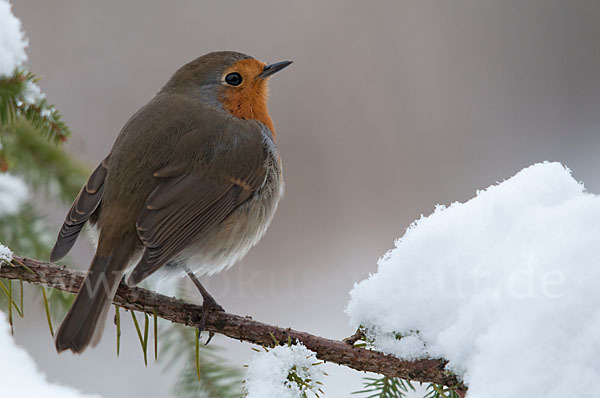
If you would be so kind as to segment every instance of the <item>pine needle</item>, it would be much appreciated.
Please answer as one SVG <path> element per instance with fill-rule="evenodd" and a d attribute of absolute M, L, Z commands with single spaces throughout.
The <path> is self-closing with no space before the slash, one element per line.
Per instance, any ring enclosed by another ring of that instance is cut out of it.
<path fill-rule="evenodd" d="M 12 309 L 13 306 L 11 304 L 13 303 L 12 292 L 12 280 L 8 279 L 8 301 L 9 299 L 8 308 L 8 314 L 10 327 L 11 331 L 11 335 L 14 335 L 13 317 L 12 314 L 13 314 Z"/>
<path fill-rule="evenodd" d="M 121 335 L 120 320 L 120 311 L 119 306 L 115 305 L 115 321 L 116 325 L 117 341 L 117 357 L 119 357 L 120 351 L 120 339 Z"/>
<path fill-rule="evenodd" d="M 12 298 L 12 291 L 9 292 L 9 290 L 5 284 L 1 281 L 0 282 L 0 287 L 6 296 L 9 300 L 9 303 L 13 303 L 12 304 L 19 315 L 21 317 L 23 317 L 22 311 L 19 308 L 16 303 Z M 12 285 L 11 284 L 10 280 L 6 280 L 10 287 Z M 9 309 L 9 313 L 11 311 L 10 307 Z"/>
<path fill-rule="evenodd" d="M 50 332 L 52 337 L 54 337 L 54 333 L 51 319 L 49 305 L 44 286 L 40 286 L 42 293 L 44 304 L 47 320 Z"/>
<path fill-rule="evenodd" d="M 271 337 L 274 343 L 273 347 L 274 347 L 278 346 L 280 342 L 278 341 L 272 332 L 269 332 L 269 334 Z"/>
<path fill-rule="evenodd" d="M 208 346 L 203 345 L 195 328 L 187 327 L 177 324 L 164 329 L 161 333 L 161 364 L 166 369 L 177 367 L 181 364 L 185 365 L 173 387 L 172 396 L 179 398 L 196 398 L 200 397 L 229 398 L 239 398 L 243 396 L 242 389 L 242 375 L 238 369 L 229 365 L 225 359 L 215 353 L 220 347 L 214 345 Z M 198 342 L 199 355 L 196 357 L 196 342 Z M 200 369 L 201 380 L 198 380 L 198 364 Z"/>
<path fill-rule="evenodd" d="M 153 310 L 154 320 L 153 330 L 154 338 L 154 353 L 155 361 L 159 360 L 158 359 L 158 319 L 157 315 L 156 310 Z"/>
<path fill-rule="evenodd" d="M 147 352 L 149 329 L 149 318 L 148 314 L 144 312 L 144 320 L 145 318 L 144 327 L 144 339 L 143 344 L 144 356 L 144 360 L 146 367 L 147 365 Z"/>
<path fill-rule="evenodd" d="M 131 315 L 136 329 L 141 346 L 143 351 L 144 357 L 144 362 L 147 367 L 147 353 L 145 349 L 144 340 L 140 327 L 134 312 L 133 310 L 130 310 Z"/>
<path fill-rule="evenodd" d="M 195 361 L 197 377 L 198 381 L 202 380 L 201 379 L 200 364 L 199 356 L 200 357 L 199 353 L 200 347 L 200 333 L 199 329 L 195 329 Z"/>
<path fill-rule="evenodd" d="M 20 290 L 20 315 L 22 319 L 24 316 L 24 303 L 23 299 L 24 293 L 24 286 L 23 281 L 19 276 Z"/>
<path fill-rule="evenodd" d="M 406 398 L 410 388 L 413 391 L 416 391 L 410 381 L 393 377 L 383 376 L 379 378 L 373 378 L 367 377 L 363 378 L 363 390 L 353 392 L 352 394 L 369 394 L 366 398 Z"/>

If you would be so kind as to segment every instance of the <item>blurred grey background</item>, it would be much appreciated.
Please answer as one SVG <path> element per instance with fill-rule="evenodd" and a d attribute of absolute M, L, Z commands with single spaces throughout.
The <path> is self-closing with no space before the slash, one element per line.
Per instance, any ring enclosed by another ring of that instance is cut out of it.
<path fill-rule="evenodd" d="M 239 265 L 206 281 L 209 290 L 228 311 L 338 339 L 353 333 L 343 310 L 353 284 L 376 270 L 376 261 L 413 220 L 431 212 L 436 204 L 470 199 L 477 190 L 509 177 L 527 165 L 546 160 L 563 161 L 591 192 L 600 192 L 600 43 L 600 2 L 594 0 L 314 1 L 142 1 L 16 0 L 13 7 L 29 38 L 29 69 L 42 76 L 40 86 L 74 131 L 67 149 L 93 167 L 107 154 L 123 123 L 159 89 L 179 66 L 198 56 L 214 50 L 238 50 L 267 62 L 292 59 L 295 63 L 272 80 L 270 110 L 275 122 L 286 182 L 286 195 L 266 237 Z M 30 313 L 15 335 L 52 380 L 110 397 L 167 396 L 175 375 L 152 362 L 146 370 L 132 326 L 126 330 L 120 359 L 115 358 L 114 326 L 110 325 L 100 346 L 78 357 L 55 354 L 42 314 Z M 327 397 L 344 397 L 359 388 L 362 374 L 328 364 Z M 247 362 L 252 352 L 249 345 L 217 336 L 213 342 L 228 349 L 224 356 L 239 366 Z M 86 239 L 80 240 L 74 260 L 86 268 L 92 254 Z M 65 208 L 48 215 L 58 230 Z"/>

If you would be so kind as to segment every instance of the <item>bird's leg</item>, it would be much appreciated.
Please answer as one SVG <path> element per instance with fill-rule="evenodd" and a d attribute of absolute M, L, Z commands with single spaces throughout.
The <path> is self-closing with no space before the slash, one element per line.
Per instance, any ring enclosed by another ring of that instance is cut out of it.
<path fill-rule="evenodd" d="M 196 287 L 199 291 L 203 298 L 202 308 L 202 312 L 200 320 L 200 324 L 198 327 L 198 337 L 201 333 L 205 328 L 207 319 L 210 311 L 219 311 L 223 312 L 225 311 L 222 306 L 217 303 L 216 301 L 204 287 L 192 271 L 185 267 L 183 268 Z M 208 344 L 214 335 L 214 332 L 209 332 L 209 338 L 205 344 Z"/>

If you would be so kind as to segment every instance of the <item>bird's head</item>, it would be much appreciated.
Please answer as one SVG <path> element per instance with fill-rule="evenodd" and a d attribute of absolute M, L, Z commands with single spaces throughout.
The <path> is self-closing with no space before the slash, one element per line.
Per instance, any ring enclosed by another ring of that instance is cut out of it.
<path fill-rule="evenodd" d="M 179 69 L 168 82 L 163 89 L 182 91 L 206 103 L 222 108 L 238 118 L 258 120 L 270 128 L 274 135 L 274 127 L 267 108 L 268 90 L 268 80 L 272 75 L 290 65 L 292 61 L 286 61 L 269 64 L 264 63 L 244 54 L 228 51 L 210 53 L 193 60 Z"/>

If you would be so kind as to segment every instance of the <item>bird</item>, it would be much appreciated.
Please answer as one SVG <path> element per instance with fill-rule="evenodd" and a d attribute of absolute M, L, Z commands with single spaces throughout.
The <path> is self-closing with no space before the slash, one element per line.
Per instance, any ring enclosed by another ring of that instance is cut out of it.
<path fill-rule="evenodd" d="M 203 297 L 200 330 L 205 326 L 209 312 L 224 310 L 200 283 L 196 276 L 214 274 L 230 267 L 238 261 L 260 240 L 271 222 L 284 190 L 281 161 L 275 142 L 276 132 L 267 107 L 269 78 L 290 65 L 292 60 L 267 64 L 243 53 L 228 51 L 207 53 L 179 68 L 151 100 L 143 106 L 125 123 L 109 153 L 93 172 L 75 199 L 66 217 L 50 255 L 50 261 L 55 262 L 66 257 L 86 223 L 97 238 L 96 250 L 84 280 L 72 305 L 56 333 L 55 344 L 57 352 L 68 350 L 78 354 L 100 341 L 108 311 L 121 280 L 134 286 L 159 270 L 190 276 Z"/>

